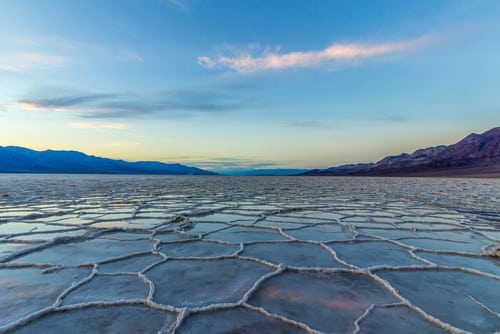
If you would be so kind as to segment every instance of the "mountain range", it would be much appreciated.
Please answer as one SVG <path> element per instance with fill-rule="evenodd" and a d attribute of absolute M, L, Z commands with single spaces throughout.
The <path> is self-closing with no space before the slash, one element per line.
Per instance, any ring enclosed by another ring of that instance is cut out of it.
<path fill-rule="evenodd" d="M 461 176 L 500 177 L 500 127 L 496 127 L 481 134 L 471 134 L 453 145 L 441 145 L 417 150 L 411 154 L 405 153 L 393 156 L 388 156 L 374 163 L 361 163 L 344 165 L 322 169 L 307 170 L 303 169 L 259 169 L 226 171 L 222 174 L 231 175 L 327 175 L 338 176 Z M 149 161 L 130 162 L 93 156 L 77 151 L 60 151 L 54 150 L 38 151 L 16 146 L 0 146 L 0 173 L 66 173 L 99 174 L 150 174 L 173 175 L 216 175 L 217 173 L 176 163 L 165 163 Z"/>
<path fill-rule="evenodd" d="M 53 150 L 37 151 L 21 147 L 12 146 L 0 147 L 0 173 L 64 173 L 103 174 L 151 174 L 174 175 L 212 175 L 217 174 L 212 172 L 197 168 L 175 163 L 165 163 L 150 161 L 129 162 L 93 156 L 76 151 L 59 151 Z"/>
<path fill-rule="evenodd" d="M 301 175 L 366 176 L 477 176 L 500 177 L 500 127 L 496 127 L 481 134 L 471 134 L 453 145 L 443 145 L 416 150 L 412 154 L 404 153 L 393 156 L 388 156 L 374 163 L 360 163 L 307 171 Z"/>

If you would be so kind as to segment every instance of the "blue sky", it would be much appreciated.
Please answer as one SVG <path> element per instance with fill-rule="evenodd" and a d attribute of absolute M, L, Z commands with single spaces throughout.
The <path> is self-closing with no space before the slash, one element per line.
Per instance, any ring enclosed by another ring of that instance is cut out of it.
<path fill-rule="evenodd" d="M 315 1 L 225 1 L 209 0 L 37 1 L 11 0 L 0 3 L 0 145 L 16 145 L 39 149 L 73 149 L 96 155 L 133 160 L 174 161 L 211 169 L 257 168 L 324 167 L 346 163 L 376 160 L 386 155 L 410 151 L 422 147 L 455 142 L 470 132 L 481 132 L 500 124 L 500 1 Z"/>

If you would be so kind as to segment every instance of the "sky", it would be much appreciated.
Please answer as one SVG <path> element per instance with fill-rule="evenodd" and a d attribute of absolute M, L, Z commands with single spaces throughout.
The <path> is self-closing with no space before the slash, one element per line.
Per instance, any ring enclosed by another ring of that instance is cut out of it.
<path fill-rule="evenodd" d="M 420 0 L 393 1 L 253 0 L 123 0 L 117 1 L 5 0 L 0 2 L 0 146 L 14 145 L 40 150 L 51 149 L 78 150 L 89 154 L 132 161 L 149 160 L 180 163 L 218 171 L 259 168 L 319 168 L 357 162 L 377 161 L 383 157 L 439 144 L 452 144 L 472 132 L 480 133 L 500 124 L 500 1 Z"/>

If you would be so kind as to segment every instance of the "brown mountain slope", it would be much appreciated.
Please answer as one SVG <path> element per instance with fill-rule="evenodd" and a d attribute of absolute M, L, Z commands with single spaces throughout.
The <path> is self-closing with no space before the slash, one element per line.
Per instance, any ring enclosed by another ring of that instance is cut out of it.
<path fill-rule="evenodd" d="M 418 150 L 410 154 L 405 153 L 395 156 L 388 156 L 373 164 L 366 164 L 366 168 L 349 171 L 344 166 L 334 167 L 322 170 L 316 170 L 305 173 L 307 175 L 345 175 L 368 176 L 441 176 L 500 177 L 500 127 L 496 127 L 481 134 L 471 134 L 453 145 L 446 146 L 442 145 Z M 342 169 L 342 174 L 337 172 Z"/>

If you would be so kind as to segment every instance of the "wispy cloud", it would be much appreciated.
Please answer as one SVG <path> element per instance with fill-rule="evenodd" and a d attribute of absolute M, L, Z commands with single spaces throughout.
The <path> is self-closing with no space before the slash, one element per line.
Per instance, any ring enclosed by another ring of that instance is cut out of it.
<path fill-rule="evenodd" d="M 70 61 L 69 58 L 55 54 L 28 52 L 21 52 L 19 53 L 10 53 L 8 54 L 4 53 L 0 54 L 0 71 L 13 72 L 25 72 L 36 69 L 45 69 L 64 66 Z"/>
<path fill-rule="evenodd" d="M 186 12 L 190 10 L 190 9 L 185 0 L 163 0 L 162 3 L 166 3 L 165 2 L 171 6 L 172 6 L 179 10 Z"/>
<path fill-rule="evenodd" d="M 401 114 L 390 114 L 388 115 L 384 115 L 377 118 L 376 121 L 383 122 L 403 123 L 407 122 L 411 120 L 411 117 L 407 115 Z"/>
<path fill-rule="evenodd" d="M 23 61 L 30 62 L 35 64 L 53 66 L 60 66 L 65 64 L 69 60 L 66 58 L 61 56 L 49 54 L 35 53 L 20 53 L 17 57 Z"/>
<path fill-rule="evenodd" d="M 60 95 L 50 96 L 34 98 L 29 98 L 18 101 L 24 109 L 36 110 L 45 109 L 61 109 L 66 107 L 70 107 L 92 103 L 112 98 L 116 96 L 115 94 L 79 94 L 63 93 Z"/>
<path fill-rule="evenodd" d="M 281 124 L 281 127 L 290 128 L 302 128 L 321 129 L 329 129 L 333 127 L 329 124 L 321 122 L 313 121 L 288 121 L 290 122 L 285 122 Z"/>
<path fill-rule="evenodd" d="M 176 157 L 172 160 L 180 161 L 205 169 L 218 171 L 239 170 L 249 170 L 253 169 L 274 168 L 278 168 L 282 166 L 288 162 L 277 162 L 261 161 L 252 159 L 242 158 L 222 157 L 218 157 L 207 159 L 203 158 L 183 157 Z"/>
<path fill-rule="evenodd" d="M 17 102 L 19 107 L 28 110 L 52 110 L 71 113 L 83 118 L 109 119 L 114 118 L 142 117 L 152 115 L 170 118 L 186 117 L 198 113 L 222 113 L 253 108 L 257 106 L 255 102 L 239 97 L 228 92 L 205 89 L 179 90 L 160 92 L 151 96 L 136 96 L 132 94 L 86 93 L 72 92 L 47 89 L 43 94 L 33 94 Z"/>
<path fill-rule="evenodd" d="M 393 123 L 405 123 L 411 121 L 411 117 L 405 114 L 387 114 L 377 115 L 375 114 L 370 117 L 364 117 L 363 119 L 339 120 L 334 123 L 330 122 L 329 123 L 311 120 L 297 121 L 290 121 L 279 124 L 282 128 L 288 128 L 320 130 L 330 130 L 343 129 L 357 127 L 370 127 L 390 124 Z"/>
<path fill-rule="evenodd" d="M 143 57 L 138 53 L 134 51 L 128 50 L 123 50 L 121 51 L 117 51 L 115 54 L 118 59 L 128 60 L 130 61 L 134 61 L 138 62 L 143 61 Z"/>
<path fill-rule="evenodd" d="M 339 63 L 390 54 L 413 51 L 428 45 L 433 39 L 427 36 L 419 38 L 395 42 L 380 43 L 376 44 L 352 43 L 335 43 L 322 50 L 304 51 L 299 51 L 284 53 L 280 53 L 280 47 L 270 48 L 264 48 L 259 55 L 255 53 L 261 50 L 253 44 L 248 48 L 243 50 L 232 47 L 227 50 L 229 54 L 224 54 L 211 57 L 206 55 L 198 57 L 198 63 L 202 66 L 209 69 L 218 68 L 228 68 L 240 73 L 248 73 L 296 68 L 318 67 L 326 64 L 335 63 Z"/>
<path fill-rule="evenodd" d="M 137 51 L 126 46 L 116 46 L 112 48 L 108 46 L 89 42 L 63 38 L 59 36 L 49 35 L 11 35 L 6 38 L 6 41 L 10 42 L 15 48 L 23 50 L 49 50 L 51 54 L 38 54 L 27 51 L 19 55 L 25 55 L 28 58 L 40 58 L 40 56 L 46 56 L 36 60 L 49 61 L 53 63 L 61 60 L 54 57 L 67 59 L 82 59 L 82 55 L 88 59 L 88 55 L 110 58 L 120 61 L 127 61 L 138 62 L 144 59 Z M 57 56 L 54 54 L 64 54 L 66 57 Z M 14 54 L 17 58 L 19 54 Z"/>
<path fill-rule="evenodd" d="M 106 122 L 71 122 L 70 125 L 71 127 L 79 129 L 106 129 L 121 130 L 130 128 L 129 124 L 122 123 Z"/>

